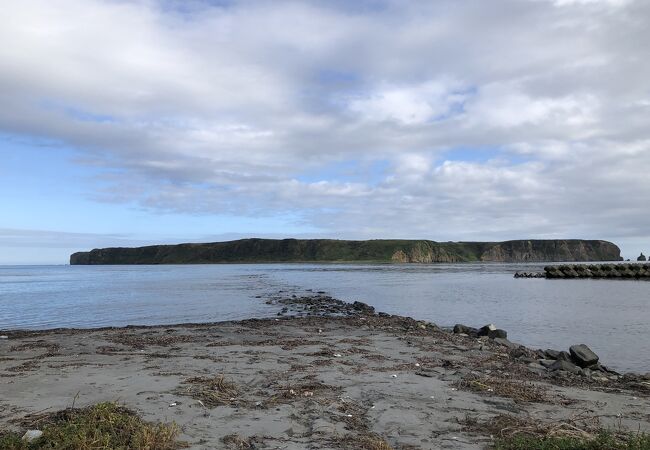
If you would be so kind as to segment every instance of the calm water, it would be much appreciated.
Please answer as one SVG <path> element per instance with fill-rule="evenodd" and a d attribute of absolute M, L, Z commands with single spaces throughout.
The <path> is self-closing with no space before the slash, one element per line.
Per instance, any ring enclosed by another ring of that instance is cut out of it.
<path fill-rule="evenodd" d="M 507 330 L 511 340 L 535 347 L 564 349 L 574 343 L 586 343 L 600 355 L 604 363 L 621 370 L 650 371 L 650 281 L 513 279 L 513 273 L 518 270 L 533 271 L 542 267 L 531 265 L 496 264 L 415 265 L 267 264 L 263 265 L 122 266 L 0 266 L 0 329 L 39 329 L 57 327 L 86 327 L 216 321 L 274 315 L 277 310 L 254 296 L 283 291 L 301 293 L 308 289 L 325 291 L 335 297 L 350 301 L 359 300 L 372 304 L 379 310 L 432 321 L 444 327 L 460 323 L 477 326 L 492 322 Z"/>

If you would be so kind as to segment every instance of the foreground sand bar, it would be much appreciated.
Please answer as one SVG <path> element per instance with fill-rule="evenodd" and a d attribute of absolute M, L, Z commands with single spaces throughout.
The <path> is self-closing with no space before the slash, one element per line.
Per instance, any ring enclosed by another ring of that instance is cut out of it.
<path fill-rule="evenodd" d="M 63 409 L 71 405 L 82 406 L 104 401 L 119 401 L 152 421 L 174 421 L 182 427 L 184 439 L 194 448 L 231 448 L 234 434 L 255 448 L 316 449 L 356 448 L 368 436 L 382 437 L 395 448 L 485 448 L 495 430 L 488 423 L 496 417 L 520 419 L 523 423 L 564 423 L 582 429 L 594 424 L 650 431 L 650 383 L 622 379 L 599 382 L 567 374 L 544 376 L 532 373 L 510 350 L 487 339 L 479 340 L 449 333 L 430 324 L 396 316 L 385 317 L 365 313 L 346 317 L 312 317 L 254 320 L 208 324 L 85 330 L 55 330 L 40 332 L 4 332 L 10 338 L 0 340 L 0 428 L 17 428 L 20 420 L 33 413 Z M 222 375 L 227 389 L 219 391 L 218 378 Z"/>

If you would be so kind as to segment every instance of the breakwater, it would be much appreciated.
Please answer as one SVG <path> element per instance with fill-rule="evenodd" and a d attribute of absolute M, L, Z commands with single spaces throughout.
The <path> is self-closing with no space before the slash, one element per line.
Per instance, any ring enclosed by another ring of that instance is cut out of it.
<path fill-rule="evenodd" d="M 571 264 L 551 266 L 545 266 L 544 271 L 545 277 L 551 279 L 594 278 L 610 278 L 633 279 L 650 279 L 650 264 L 646 264 L 632 263 L 628 264 L 624 263 L 612 263 L 608 264 Z"/>

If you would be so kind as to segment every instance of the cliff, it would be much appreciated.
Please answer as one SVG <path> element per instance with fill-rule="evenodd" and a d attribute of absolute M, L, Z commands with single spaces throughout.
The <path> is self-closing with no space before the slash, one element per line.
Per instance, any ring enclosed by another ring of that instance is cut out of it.
<path fill-rule="evenodd" d="M 521 240 L 501 242 L 450 242 L 442 243 L 425 240 L 377 240 L 359 241 L 316 239 L 305 240 L 291 239 L 276 240 L 255 238 L 213 243 L 192 243 L 173 245 L 158 245 L 135 248 L 115 248 L 95 249 L 89 252 L 80 252 L 70 255 L 70 265 L 124 264 L 190 264 L 215 263 L 299 262 L 385 262 L 408 263 L 464 262 L 482 261 L 505 262 L 590 261 L 620 261 L 620 249 L 610 242 L 594 240 Z"/>

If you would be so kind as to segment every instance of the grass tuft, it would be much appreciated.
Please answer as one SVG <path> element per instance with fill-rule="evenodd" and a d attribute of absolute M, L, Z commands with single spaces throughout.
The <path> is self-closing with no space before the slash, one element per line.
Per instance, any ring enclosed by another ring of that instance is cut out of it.
<path fill-rule="evenodd" d="M 43 432 L 43 436 L 29 444 L 21 440 L 21 435 L 14 433 L 0 434 L 0 450 L 38 450 L 42 449 L 75 450 L 137 449 L 144 450 L 173 450 L 186 447 L 183 443 L 176 441 L 180 431 L 176 424 L 153 424 L 144 421 L 133 412 L 114 403 L 102 403 L 82 409 L 69 409 L 40 417 L 38 426 Z"/>
<path fill-rule="evenodd" d="M 644 434 L 636 434 L 616 435 L 607 431 L 602 431 L 593 438 L 580 437 L 515 435 L 507 438 L 498 439 L 494 446 L 495 450 L 650 450 L 650 435 Z"/>

